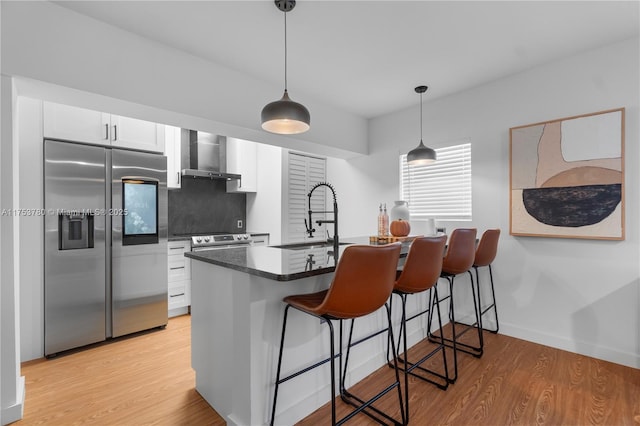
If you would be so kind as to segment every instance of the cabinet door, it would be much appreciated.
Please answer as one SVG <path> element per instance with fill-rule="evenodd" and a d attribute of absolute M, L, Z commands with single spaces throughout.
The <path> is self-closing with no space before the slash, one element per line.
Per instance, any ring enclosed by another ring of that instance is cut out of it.
<path fill-rule="evenodd" d="M 165 141 L 164 134 L 164 125 L 160 125 L 153 122 L 115 115 L 111 115 L 111 145 L 115 146 L 163 153 Z"/>
<path fill-rule="evenodd" d="M 305 226 L 305 220 L 308 220 L 308 193 L 315 184 L 326 180 L 326 159 L 312 156 L 289 152 L 286 174 L 286 191 L 284 195 L 283 222 L 284 241 L 291 242 L 301 242 L 309 239 Z M 314 192 L 311 202 L 311 210 L 317 212 L 326 211 L 327 187 L 320 187 Z M 327 224 L 317 225 L 314 221 L 322 219 L 334 219 L 332 214 L 317 213 L 312 217 L 316 231 L 313 238 L 327 238 Z"/>
<path fill-rule="evenodd" d="M 227 173 L 241 174 L 241 180 L 227 181 L 227 192 L 257 192 L 257 143 L 235 138 L 227 137 Z"/>
<path fill-rule="evenodd" d="M 109 114 L 83 108 L 47 102 L 43 102 L 43 133 L 45 138 L 57 139 L 81 142 L 104 145 L 110 145 L 110 137 Z"/>
<path fill-rule="evenodd" d="M 180 137 L 181 129 L 177 127 L 166 125 L 165 128 L 165 149 L 164 153 L 167 158 L 167 186 L 169 189 L 174 188 L 181 188 L 181 152 Z"/>

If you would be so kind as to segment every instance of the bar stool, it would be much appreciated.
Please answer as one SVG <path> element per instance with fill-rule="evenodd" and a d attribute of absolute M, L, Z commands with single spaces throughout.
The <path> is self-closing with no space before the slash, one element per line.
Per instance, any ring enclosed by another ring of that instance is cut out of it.
<path fill-rule="evenodd" d="M 333 280 L 328 290 L 310 294 L 293 295 L 282 299 L 286 303 L 276 377 L 272 413 L 270 425 L 274 424 L 278 390 L 280 384 L 325 363 L 326 359 L 281 379 L 280 376 L 288 310 L 292 307 L 302 312 L 321 319 L 329 326 L 330 336 L 331 394 L 331 420 L 333 425 L 342 424 L 361 412 L 379 421 L 370 410 L 396 424 L 406 424 L 402 399 L 400 379 L 396 361 L 395 381 L 368 401 L 363 401 L 344 389 L 344 376 L 340 375 L 340 394 L 342 399 L 357 408 L 340 420 L 336 420 L 335 387 L 335 357 L 341 357 L 341 351 L 336 356 L 334 344 L 334 331 L 332 320 L 340 320 L 340 330 L 344 319 L 353 319 L 367 315 L 385 306 L 387 311 L 388 331 L 394 357 L 397 355 L 392 332 L 390 311 L 386 302 L 389 298 L 393 289 L 400 250 L 400 244 L 391 244 L 383 246 L 350 245 L 346 248 L 339 260 Z M 397 387 L 401 419 L 400 423 L 376 408 L 371 404 Z M 350 346 L 349 341 L 344 369 L 347 370 Z M 340 349 L 342 349 L 342 333 L 340 333 Z"/>
<path fill-rule="evenodd" d="M 498 332 L 499 326 L 495 295 L 494 285 L 491 265 L 497 254 L 497 250 L 500 233 L 500 229 L 488 229 L 483 234 L 477 247 L 473 267 L 476 273 L 476 283 L 478 295 L 478 305 L 480 308 L 480 325 L 482 329 L 494 333 Z M 482 307 L 480 289 L 480 281 L 478 271 L 482 267 L 488 267 L 490 279 L 490 284 L 492 300 L 491 304 L 483 309 Z M 490 310 L 493 307 L 496 324 L 495 329 L 489 329 L 485 328 L 482 322 L 482 316 Z"/>
<path fill-rule="evenodd" d="M 401 368 L 405 373 L 405 409 L 407 423 L 409 419 L 409 401 L 408 376 L 411 375 L 436 385 L 439 389 L 446 390 L 448 386 L 448 372 L 442 328 L 442 323 L 439 304 L 434 304 L 437 310 L 439 327 L 441 339 L 438 345 L 415 362 L 408 362 L 407 339 L 407 322 L 431 311 L 433 307 L 431 290 L 435 293 L 435 298 L 438 299 L 436 284 L 441 272 L 444 252 L 447 236 L 418 238 L 413 241 L 403 268 L 396 281 L 393 292 L 401 298 L 402 312 L 400 330 L 398 337 L 398 348 L 402 339 L 404 352 L 403 356 L 399 357 L 403 364 Z M 406 304 L 407 296 L 427 291 L 429 289 L 429 307 L 409 318 L 406 317 Z M 422 367 L 421 364 L 441 351 L 443 360 L 444 375 Z M 431 375 L 425 376 L 417 373 L 416 369 Z M 442 382 L 434 380 L 432 376 L 439 377 Z M 428 328 L 431 329 L 431 322 L 428 320 Z"/>
<path fill-rule="evenodd" d="M 449 298 L 449 317 L 452 329 L 452 339 L 445 338 L 443 334 L 439 336 L 429 333 L 430 340 L 437 343 L 436 338 L 443 339 L 449 347 L 453 347 L 454 363 L 454 376 L 448 379 L 450 383 L 454 383 L 458 377 L 457 356 L 458 350 L 480 357 L 483 350 L 483 340 L 475 291 L 473 276 L 471 270 L 475 257 L 475 243 L 477 232 L 476 228 L 458 228 L 453 231 L 449 239 L 448 248 L 444 257 L 440 277 L 447 279 L 449 286 L 449 294 L 441 299 L 434 299 L 437 304 Z M 468 272 L 470 278 L 476 322 L 470 325 L 466 324 L 468 328 L 456 334 L 456 323 L 453 293 L 455 277 Z M 478 334 L 479 346 L 474 346 L 458 342 L 458 338 L 472 328 L 477 328 Z"/>

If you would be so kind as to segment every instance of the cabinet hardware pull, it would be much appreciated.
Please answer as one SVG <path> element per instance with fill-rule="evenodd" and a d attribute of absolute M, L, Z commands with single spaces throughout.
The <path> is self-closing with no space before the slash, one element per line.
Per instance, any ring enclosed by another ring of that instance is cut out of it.
<path fill-rule="evenodd" d="M 114 125 L 113 128 L 114 133 L 113 138 L 114 141 L 117 141 L 117 125 Z"/>
<path fill-rule="evenodd" d="M 183 250 L 184 248 L 184 246 L 181 246 L 177 247 L 169 247 L 169 250 Z"/>
<path fill-rule="evenodd" d="M 180 180 L 181 176 L 180 172 L 177 172 L 177 184 L 180 185 Z"/>
<path fill-rule="evenodd" d="M 186 294 L 184 293 L 179 293 L 181 294 L 171 295 L 169 296 L 173 298 L 174 297 L 184 296 Z"/>
<path fill-rule="evenodd" d="M 105 139 L 108 140 L 109 140 L 109 124 L 105 124 Z"/>
<path fill-rule="evenodd" d="M 181 267 L 170 267 L 171 270 L 175 270 L 182 269 L 186 268 L 183 266 L 179 266 Z"/>

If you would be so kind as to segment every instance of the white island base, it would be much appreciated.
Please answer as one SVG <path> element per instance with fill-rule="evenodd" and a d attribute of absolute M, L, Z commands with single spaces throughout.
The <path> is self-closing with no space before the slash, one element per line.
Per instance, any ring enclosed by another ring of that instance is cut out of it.
<path fill-rule="evenodd" d="M 213 408 L 231 425 L 267 425 L 270 419 L 284 307 L 282 300 L 287 295 L 319 291 L 329 287 L 333 272 L 289 281 L 279 281 L 195 260 L 192 264 L 192 365 L 196 374 L 196 389 Z M 330 377 L 329 362 L 280 386 L 275 424 L 291 425 L 305 417 L 330 400 Z M 329 333 L 327 325 L 292 308 L 289 313 L 282 368 L 283 376 L 327 357 L 329 353 Z M 347 385 L 358 381 L 370 374 L 386 362 L 386 340 L 383 334 L 352 349 Z M 354 335 L 365 335 L 383 327 L 386 322 L 383 310 L 356 321 Z"/>

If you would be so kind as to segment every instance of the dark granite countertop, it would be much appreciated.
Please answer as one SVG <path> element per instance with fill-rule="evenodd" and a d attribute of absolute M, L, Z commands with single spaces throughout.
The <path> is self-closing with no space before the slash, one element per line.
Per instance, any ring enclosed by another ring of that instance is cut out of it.
<path fill-rule="evenodd" d="M 333 255 L 333 247 L 315 247 L 292 250 L 268 246 L 250 246 L 225 249 L 185 253 L 186 257 L 196 260 L 232 269 L 277 281 L 289 281 L 329 273 L 335 271 L 335 259 Z M 340 243 L 370 244 L 368 237 L 343 238 Z M 405 256 L 409 248 L 409 244 L 404 243 L 402 247 L 401 256 Z M 348 245 L 340 245 L 339 251 L 341 254 Z"/>

